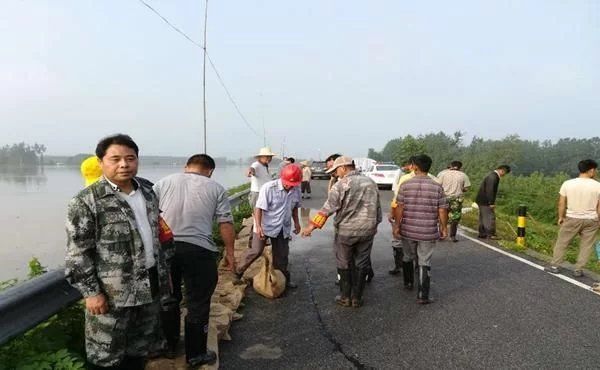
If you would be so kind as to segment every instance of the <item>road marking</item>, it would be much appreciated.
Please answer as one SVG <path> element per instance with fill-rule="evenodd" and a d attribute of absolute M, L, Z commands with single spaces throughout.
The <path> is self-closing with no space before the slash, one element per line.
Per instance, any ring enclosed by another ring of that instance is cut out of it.
<path fill-rule="evenodd" d="M 526 264 L 539 270 L 544 271 L 544 267 L 538 264 L 521 257 L 515 255 L 493 246 L 482 241 L 467 235 L 461 232 L 461 235 L 465 238 L 469 240 L 496 252 L 504 255 L 521 262 Z M 592 287 L 577 280 L 562 274 L 554 274 L 547 272 L 547 273 L 579 287 L 591 292 L 597 295 L 600 295 L 600 292 L 592 291 Z"/>

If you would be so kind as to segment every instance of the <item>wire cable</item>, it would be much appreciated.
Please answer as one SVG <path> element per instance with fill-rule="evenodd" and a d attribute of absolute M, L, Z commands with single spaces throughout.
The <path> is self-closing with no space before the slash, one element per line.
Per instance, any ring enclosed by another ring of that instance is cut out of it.
<path fill-rule="evenodd" d="M 207 52 L 204 46 L 194 40 L 163 16 L 155 9 L 143 0 L 137 0 L 149 9 L 159 17 L 171 28 L 195 46 L 201 49 L 205 52 L 211 66 L 219 82 L 225 91 L 227 96 L 242 120 L 246 125 L 253 133 L 259 137 L 262 137 L 254 128 L 249 122 L 241 111 L 238 105 L 226 86 L 222 78 L 210 56 Z"/>

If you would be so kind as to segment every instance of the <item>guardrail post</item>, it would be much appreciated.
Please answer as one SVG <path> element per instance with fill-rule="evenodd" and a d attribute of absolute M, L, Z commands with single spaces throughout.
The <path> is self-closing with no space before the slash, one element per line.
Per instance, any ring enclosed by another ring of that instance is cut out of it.
<path fill-rule="evenodd" d="M 517 237 L 516 241 L 517 245 L 524 247 L 525 245 L 526 226 L 527 208 L 525 205 L 520 205 L 518 209 L 518 222 Z"/>

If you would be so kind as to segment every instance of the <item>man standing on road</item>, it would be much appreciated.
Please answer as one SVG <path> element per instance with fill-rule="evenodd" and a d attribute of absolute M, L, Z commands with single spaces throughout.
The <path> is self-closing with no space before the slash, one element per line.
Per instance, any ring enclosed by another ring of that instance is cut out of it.
<path fill-rule="evenodd" d="M 160 332 L 159 323 L 159 302 L 170 298 L 167 262 L 159 241 L 159 212 L 158 201 L 149 181 L 136 176 L 138 165 L 138 147 L 129 136 L 120 134 L 102 139 L 97 145 L 96 152 L 104 176 L 77 194 L 68 205 L 66 226 L 67 238 L 65 264 L 66 279 L 83 295 L 86 307 L 85 318 L 86 350 L 88 361 L 93 369 L 144 369 L 146 357 L 150 349 L 157 341 L 156 334 Z"/>
<path fill-rule="evenodd" d="M 272 175 L 269 169 L 269 165 L 275 155 L 269 147 L 263 147 L 255 157 L 256 161 L 252 163 L 247 172 L 247 176 L 250 177 L 251 185 L 249 199 L 250 206 L 254 209 L 260 189 L 264 184 L 272 180 Z"/>
<path fill-rule="evenodd" d="M 479 238 L 497 240 L 499 239 L 496 234 L 495 204 L 500 178 L 511 172 L 511 168 L 507 165 L 499 165 L 497 169 L 485 177 L 481 185 L 478 193 L 476 197 L 476 202 L 479 209 Z"/>
<path fill-rule="evenodd" d="M 583 268 L 589 260 L 596 234 L 599 227 L 600 203 L 600 183 L 594 179 L 597 173 L 598 164 L 593 160 L 587 159 L 578 162 L 579 177 L 565 181 L 560 188 L 558 206 L 558 217 L 559 233 L 554 248 L 551 266 L 545 269 L 552 273 L 560 273 L 559 265 L 564 261 L 565 252 L 573 238 L 578 235 L 580 236 L 580 250 L 575 267 L 574 276 L 579 277 L 583 276 Z"/>
<path fill-rule="evenodd" d="M 292 289 L 297 287 L 291 280 L 290 273 L 288 269 L 289 241 L 291 237 L 292 227 L 291 223 L 294 222 L 294 233 L 298 234 L 301 229 L 298 213 L 298 209 L 301 205 L 301 196 L 299 186 L 302 179 L 302 172 L 299 166 L 291 164 L 282 169 L 279 179 L 268 182 L 261 188 L 254 212 L 254 234 L 251 249 L 246 250 L 240 261 L 240 265 L 237 271 L 238 277 L 241 278 L 245 270 L 262 254 L 265 245 L 264 238 L 269 238 L 272 246 L 273 262 L 273 268 L 281 271 L 286 276 L 286 287 Z"/>
<path fill-rule="evenodd" d="M 414 285 L 414 269 L 413 260 L 418 256 L 418 288 L 417 303 L 426 304 L 432 301 L 429 297 L 431 270 L 431 260 L 434 248 L 438 239 L 444 239 L 447 235 L 446 225 L 448 204 L 442 186 L 427 175 L 433 161 L 426 155 L 419 155 L 414 157 L 415 176 L 401 185 L 396 199 L 397 205 L 394 211 L 393 237 L 403 240 L 403 268 L 404 284 L 406 289 L 412 290 Z"/>
<path fill-rule="evenodd" d="M 461 171 L 462 166 L 462 162 L 458 161 L 452 161 L 449 168 L 439 173 L 437 177 L 443 188 L 449 203 L 449 209 L 448 220 L 450 225 L 449 236 L 453 242 L 458 242 L 458 239 L 456 238 L 458 225 L 462 216 L 462 206 L 464 199 L 464 193 L 468 190 L 471 185 L 468 177 L 465 173 Z"/>
<path fill-rule="evenodd" d="M 154 186 L 165 221 L 171 227 L 175 241 L 175 258 L 171 265 L 171 273 L 177 305 L 182 301 L 182 279 L 185 286 L 187 313 L 185 320 L 185 341 L 186 361 L 192 367 L 213 363 L 216 359 L 216 353 L 207 349 L 208 328 L 211 298 L 216 287 L 218 278 L 217 263 L 219 251 L 212 238 L 213 222 L 218 222 L 219 230 L 225 245 L 225 258 L 228 266 L 235 272 L 234 246 L 235 234 L 230 206 L 226 190 L 219 184 L 210 178 L 216 166 L 214 159 L 205 154 L 196 154 L 189 158 L 185 167 L 185 172 L 168 176 L 158 181 Z M 167 340 L 170 352 L 174 352 L 180 335 L 180 310 L 173 310 L 173 315 L 163 315 L 164 324 L 167 328 Z"/>
<path fill-rule="evenodd" d="M 331 189 L 326 202 L 307 228 L 303 232 L 303 236 L 310 236 L 315 228 L 322 228 L 328 217 L 335 214 L 334 222 L 335 230 L 334 248 L 336 257 L 338 273 L 340 277 L 340 287 L 341 295 L 336 297 L 336 303 L 345 307 L 360 307 L 362 303 L 362 297 L 367 275 L 370 268 L 370 255 L 377 228 L 382 219 L 382 214 L 377 185 L 369 178 L 358 173 L 352 159 L 342 155 L 334 161 L 332 168 L 327 171 L 335 174 L 339 179 Z"/>
<path fill-rule="evenodd" d="M 301 161 L 302 169 L 302 182 L 301 186 L 302 198 L 310 199 L 311 197 L 311 188 L 310 184 L 312 175 L 312 172 L 308 161 L 303 161 L 302 163 Z"/>

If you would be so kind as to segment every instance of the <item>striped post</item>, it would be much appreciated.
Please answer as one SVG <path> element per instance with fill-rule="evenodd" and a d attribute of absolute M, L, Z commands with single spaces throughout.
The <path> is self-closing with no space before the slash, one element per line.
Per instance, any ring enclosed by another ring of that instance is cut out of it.
<path fill-rule="evenodd" d="M 524 205 L 520 205 L 518 209 L 518 223 L 517 236 L 516 243 L 520 246 L 524 247 L 525 245 L 526 225 L 527 207 Z"/>

